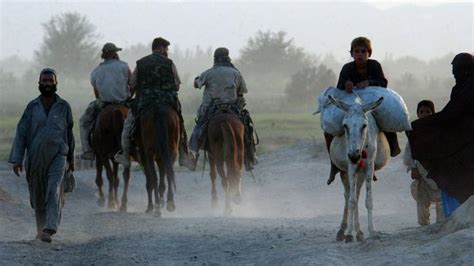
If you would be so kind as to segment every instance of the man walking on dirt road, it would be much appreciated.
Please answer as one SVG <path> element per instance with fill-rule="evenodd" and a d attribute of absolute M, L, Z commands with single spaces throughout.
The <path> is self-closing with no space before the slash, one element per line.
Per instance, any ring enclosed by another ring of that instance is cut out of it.
<path fill-rule="evenodd" d="M 16 134 L 8 162 L 13 163 L 13 171 L 19 177 L 24 165 L 29 190 L 31 207 L 35 210 L 37 227 L 37 238 L 44 242 L 51 242 L 51 236 L 57 232 L 61 217 L 61 210 L 64 204 L 63 181 L 66 169 L 74 172 L 74 152 L 73 119 L 70 105 L 56 94 L 57 76 L 53 69 L 46 68 L 41 71 L 39 81 L 39 89 L 42 94 L 28 104 L 17 126 Z"/>

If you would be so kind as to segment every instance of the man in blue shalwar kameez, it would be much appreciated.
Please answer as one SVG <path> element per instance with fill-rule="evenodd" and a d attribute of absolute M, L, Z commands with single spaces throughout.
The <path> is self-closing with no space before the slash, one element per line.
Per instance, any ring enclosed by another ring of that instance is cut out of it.
<path fill-rule="evenodd" d="M 24 165 L 29 190 L 31 206 L 35 210 L 38 233 L 37 237 L 45 242 L 51 242 L 51 236 L 57 232 L 61 217 L 61 209 L 64 203 L 63 180 L 66 169 L 74 171 L 74 150 L 73 121 L 70 105 L 56 94 L 57 77 L 53 69 L 46 68 L 41 71 L 39 82 L 39 89 L 42 94 L 28 104 L 18 124 L 16 134 L 8 162 L 13 163 L 13 171 L 19 177 Z"/>

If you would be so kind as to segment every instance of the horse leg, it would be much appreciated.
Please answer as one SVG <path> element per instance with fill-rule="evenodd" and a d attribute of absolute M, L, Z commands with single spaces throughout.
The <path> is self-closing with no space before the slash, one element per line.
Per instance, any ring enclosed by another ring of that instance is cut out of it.
<path fill-rule="evenodd" d="M 147 159 L 147 160 L 150 178 L 151 184 L 151 189 L 149 196 L 149 200 L 153 201 L 152 200 L 152 194 L 151 192 L 153 192 L 155 199 L 154 215 L 157 217 L 161 217 L 161 207 L 160 198 L 158 194 L 158 178 L 155 167 L 154 161 L 151 158 Z M 153 209 L 153 202 L 151 202 L 152 207 Z"/>
<path fill-rule="evenodd" d="M 168 183 L 167 200 L 166 207 L 169 212 L 173 212 L 176 209 L 174 200 L 175 180 L 175 174 L 172 165 L 166 169 L 166 175 Z"/>
<path fill-rule="evenodd" d="M 127 206 L 128 198 L 127 193 L 128 195 L 128 190 L 130 178 L 130 167 L 125 167 L 123 170 L 124 187 L 121 204 L 120 211 L 123 212 L 127 212 Z"/>
<path fill-rule="evenodd" d="M 340 228 L 337 234 L 336 241 L 341 241 L 345 239 L 345 234 L 344 234 L 347 227 L 348 219 L 348 211 L 349 191 L 349 183 L 348 176 L 346 172 L 341 172 L 340 174 L 342 183 L 344 187 L 344 197 L 345 201 L 344 208 L 343 217 Z"/>
<path fill-rule="evenodd" d="M 232 197 L 233 202 L 236 204 L 240 204 L 242 201 L 241 190 L 240 173 L 237 169 L 235 165 L 231 165 L 233 166 L 227 167 L 228 171 L 228 178 L 230 185 L 230 189 Z M 228 164 L 236 163 L 233 161 Z"/>
<path fill-rule="evenodd" d="M 118 190 L 120 179 L 119 180 L 118 169 L 118 163 L 117 163 L 112 160 L 111 159 L 112 164 L 114 180 L 114 194 L 113 192 L 114 201 L 116 206 L 119 206 L 118 195 Z"/>
<path fill-rule="evenodd" d="M 217 208 L 218 204 L 218 198 L 216 188 L 216 180 L 217 176 L 216 165 L 214 160 L 211 155 L 210 157 L 209 155 L 210 174 L 211 184 L 211 201 L 212 207 L 213 209 Z"/>
<path fill-rule="evenodd" d="M 159 206 L 163 208 L 165 206 L 164 195 L 164 194 L 166 190 L 165 178 L 166 172 L 164 168 L 164 166 L 158 159 L 156 162 L 158 166 L 159 174 L 160 178 L 159 181 L 159 185 L 158 190 L 160 199 L 161 199 L 160 203 L 162 204 Z"/>
<path fill-rule="evenodd" d="M 367 176 L 366 174 L 366 205 L 368 216 L 368 225 L 369 237 L 373 237 L 374 235 L 373 218 L 372 213 L 373 207 L 372 186 L 372 176 L 374 175 L 373 166 L 372 164 L 371 168 L 371 172 L 370 170 Z"/>
<path fill-rule="evenodd" d="M 147 181 L 148 200 L 149 200 L 147 211 L 147 213 L 151 213 L 153 210 L 156 217 L 161 217 L 160 204 L 160 199 L 158 195 L 157 185 L 158 181 L 158 180 L 154 164 L 152 160 L 146 160 L 149 162 L 147 168 L 148 168 L 149 178 Z M 155 198 L 155 204 L 153 204 L 153 194 Z"/>
<path fill-rule="evenodd" d="M 357 205 L 355 209 L 354 219 L 354 225 L 356 232 L 356 240 L 359 241 L 363 241 L 364 237 L 364 235 L 360 228 L 360 226 L 358 204 Z M 359 174 L 357 178 L 357 186 L 356 193 L 357 203 L 358 203 L 360 195 L 361 188 L 364 182 L 364 175 L 360 174 Z"/>
<path fill-rule="evenodd" d="M 108 178 L 109 184 L 108 203 L 108 207 L 109 209 L 113 209 L 117 206 L 115 206 L 114 189 L 115 185 L 114 174 L 112 168 L 108 159 L 102 157 L 101 159 L 106 170 L 107 180 Z"/>
<path fill-rule="evenodd" d="M 223 178 L 223 183 L 225 194 L 225 211 L 224 209 L 225 215 L 230 215 L 232 211 L 231 204 L 231 188 L 230 183 L 227 176 L 226 178 Z"/>
<path fill-rule="evenodd" d="M 240 177 L 239 174 L 235 173 L 234 173 L 228 177 L 230 181 L 230 189 L 232 197 L 232 201 L 236 204 L 238 205 L 239 204 L 242 202 L 241 189 Z"/>
<path fill-rule="evenodd" d="M 149 213 L 153 212 L 154 208 L 153 200 L 152 196 L 153 190 L 153 185 L 152 176 L 151 172 L 152 172 L 151 168 L 149 165 L 149 161 L 152 159 L 147 157 L 148 156 L 143 153 L 145 152 L 141 152 L 141 156 L 143 165 L 143 169 L 145 173 L 146 181 L 146 187 L 148 199 L 148 207 L 147 205 L 146 213 L 150 214 Z"/>
<path fill-rule="evenodd" d="M 153 168 L 154 178 L 153 185 L 153 189 L 155 201 L 155 216 L 160 217 L 161 217 L 161 209 L 163 204 L 163 200 L 160 198 L 158 188 L 158 176 L 157 176 L 155 168 Z"/>
<path fill-rule="evenodd" d="M 221 176 L 223 189 L 224 191 L 225 198 L 224 203 L 225 201 L 224 211 L 224 215 L 230 215 L 232 211 L 231 206 L 231 188 L 228 176 Z"/>
<path fill-rule="evenodd" d="M 96 161 L 96 177 L 95 182 L 97 186 L 98 190 L 98 196 L 97 203 L 99 207 L 104 207 L 105 201 L 105 197 L 102 189 L 103 183 L 102 173 L 103 167 L 101 160 L 97 156 Z"/>
<path fill-rule="evenodd" d="M 345 242 L 352 242 L 353 240 L 354 219 L 355 209 L 357 206 L 356 187 L 356 183 L 357 177 L 355 173 L 355 167 L 353 164 L 349 163 L 349 192 L 350 190 L 349 197 L 349 220 L 348 233 L 346 236 Z"/>
<path fill-rule="evenodd" d="M 230 200 L 231 200 L 231 186 L 230 182 L 229 177 L 224 169 L 224 162 L 222 158 L 225 156 L 221 155 L 221 158 L 217 157 L 213 158 L 215 159 L 216 169 L 218 173 L 221 178 L 225 197 L 225 201 L 224 214 L 226 215 L 230 215 L 231 211 L 232 212 Z M 213 152 L 214 156 L 216 153 L 219 157 L 219 152 L 215 151 L 217 152 Z"/>

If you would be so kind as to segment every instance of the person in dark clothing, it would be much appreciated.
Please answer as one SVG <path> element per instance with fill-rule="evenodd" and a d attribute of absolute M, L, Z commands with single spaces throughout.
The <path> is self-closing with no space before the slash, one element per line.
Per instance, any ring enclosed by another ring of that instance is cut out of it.
<path fill-rule="evenodd" d="M 370 58 L 372 51 L 370 41 L 366 38 L 360 37 L 353 40 L 350 53 L 355 60 L 344 65 L 340 73 L 337 85 L 337 88 L 344 90 L 351 93 L 353 88 L 360 89 L 371 86 L 387 87 L 387 80 L 384 75 L 382 68 L 379 62 Z"/>
<path fill-rule="evenodd" d="M 136 119 L 144 110 L 155 104 L 167 104 L 174 108 L 179 117 L 180 123 L 179 162 L 180 166 L 185 166 L 192 170 L 196 170 L 193 155 L 188 152 L 187 141 L 187 136 L 181 110 L 181 104 L 178 97 L 178 93 L 181 82 L 174 62 L 168 58 L 168 51 L 170 42 L 162 37 L 158 37 L 153 40 L 152 45 L 152 54 L 144 57 L 137 61 L 137 65 L 131 76 L 130 85 L 136 92 L 135 100 L 125 120 L 121 138 L 121 151 L 113 157 L 119 163 L 125 166 L 130 166 L 130 154 L 133 148 L 131 138 L 131 136 Z"/>
<path fill-rule="evenodd" d="M 468 53 L 460 53 L 453 58 L 452 65 L 452 70 L 456 83 L 452 90 L 449 102 L 441 111 L 425 118 L 412 122 L 412 131 L 407 133 L 413 158 L 419 161 L 428 171 L 428 177 L 434 180 L 443 193 L 455 198 L 461 204 L 474 194 L 474 92 L 473 55 Z"/>
<path fill-rule="evenodd" d="M 384 75 L 382 68 L 379 62 L 369 58 L 372 53 L 371 41 L 365 37 L 356 37 L 351 43 L 350 54 L 355 60 L 344 65 L 340 73 L 337 85 L 337 88 L 344 90 L 351 94 L 354 89 L 362 89 L 368 86 L 377 86 L 386 88 L 388 82 Z M 384 132 L 390 146 L 390 152 L 392 157 L 397 156 L 401 151 L 398 144 L 397 136 L 395 132 Z M 334 181 L 336 174 L 340 171 L 331 161 L 331 169 L 329 178 L 327 182 L 328 185 Z M 334 136 L 325 132 L 324 132 L 327 148 L 329 152 L 331 142 Z"/>

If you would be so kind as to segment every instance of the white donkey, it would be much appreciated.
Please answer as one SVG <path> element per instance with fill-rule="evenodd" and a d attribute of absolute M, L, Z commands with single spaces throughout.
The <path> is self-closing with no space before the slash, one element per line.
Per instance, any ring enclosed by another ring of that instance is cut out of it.
<path fill-rule="evenodd" d="M 353 231 L 355 226 L 357 241 L 361 241 L 365 238 L 360 228 L 358 209 L 358 201 L 362 185 L 365 180 L 366 184 L 366 206 L 368 214 L 368 226 L 369 236 L 373 236 L 374 233 L 372 211 L 373 207 L 372 188 L 372 179 L 375 171 L 385 166 L 390 155 L 388 143 L 384 134 L 379 128 L 371 111 L 378 107 L 383 101 L 383 96 L 375 101 L 369 103 L 363 104 L 359 96 L 354 103 L 350 105 L 342 101 L 333 98 L 329 95 L 329 101 L 346 113 L 343 120 L 344 134 L 334 138 L 330 147 L 330 155 L 331 159 L 338 168 L 342 170 L 341 177 L 345 191 L 344 195 L 345 199 L 345 203 L 343 217 L 340 229 L 337 234 L 337 240 L 349 242 L 353 242 Z M 347 228 L 348 230 L 348 234 L 344 235 Z M 347 227 L 348 219 L 349 217 L 349 227 Z"/>

